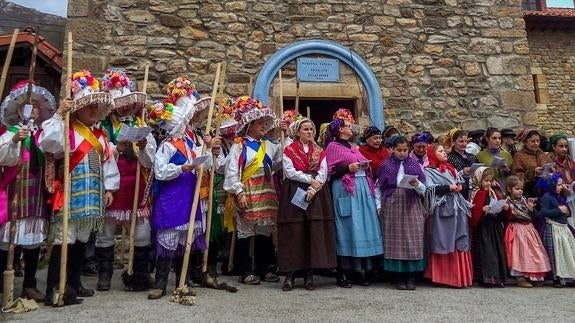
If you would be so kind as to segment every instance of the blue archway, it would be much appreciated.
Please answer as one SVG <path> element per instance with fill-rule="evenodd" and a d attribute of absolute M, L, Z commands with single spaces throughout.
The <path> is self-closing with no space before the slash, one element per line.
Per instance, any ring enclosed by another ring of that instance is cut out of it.
<path fill-rule="evenodd" d="M 291 44 L 281 49 L 272 55 L 266 62 L 262 68 L 257 78 L 255 83 L 253 96 L 267 105 L 269 100 L 269 90 L 274 78 L 281 68 L 290 61 L 299 57 L 312 54 L 319 54 L 339 59 L 355 71 L 363 83 L 366 89 L 369 105 L 370 123 L 381 129 L 384 127 L 384 116 L 383 109 L 384 107 L 380 87 L 376 77 L 367 63 L 354 51 L 335 42 L 326 40 L 303 40 Z"/>

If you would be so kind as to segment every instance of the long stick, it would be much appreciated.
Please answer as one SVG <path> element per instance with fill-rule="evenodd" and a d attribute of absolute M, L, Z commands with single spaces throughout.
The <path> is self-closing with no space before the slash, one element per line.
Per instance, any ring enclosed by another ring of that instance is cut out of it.
<path fill-rule="evenodd" d="M 12 204 L 12 208 L 10 216 L 9 241 L 7 264 L 4 286 L 7 290 L 3 294 L 3 306 L 7 306 L 13 300 L 14 276 L 13 268 L 15 248 L 16 222 L 18 201 L 20 192 L 16 192 Z M 25 102 L 32 105 L 31 96 L 36 64 L 36 60 L 39 37 L 38 27 L 35 32 L 35 37 L 31 59 L 27 88 L 27 94 Z M 18 168 L 17 172 L 20 173 L 21 159 L 24 152 L 25 144 L 22 140 L 20 147 L 17 166 Z M 16 180 L 19 180 L 17 175 Z"/>
<path fill-rule="evenodd" d="M 253 95 L 252 90 L 253 92 L 253 76 L 250 75 L 249 80 L 248 89 L 248 93 L 251 95 Z"/>
<path fill-rule="evenodd" d="M 197 180 L 195 188 L 193 201 L 188 224 L 188 229 L 186 247 L 183 260 L 182 268 L 177 289 L 180 290 L 185 287 L 185 280 L 188 269 L 191 247 L 194 237 L 194 231 L 195 217 L 199 202 L 199 196 L 203 174 L 203 165 L 199 165 L 196 172 L 197 176 Z M 214 81 L 214 84 L 212 92 L 212 98 L 210 102 L 206 127 L 208 130 L 211 124 L 214 106 L 215 104 L 215 98 L 217 94 L 217 90 L 221 69 L 221 63 L 217 63 L 216 74 Z M 202 155 L 204 155 L 206 150 L 206 145 L 203 145 L 202 151 Z"/>
<path fill-rule="evenodd" d="M 9 244 L 6 269 L 3 274 L 3 288 L 2 307 L 6 306 L 13 300 L 14 278 L 15 274 L 13 269 L 14 253 L 14 243 L 16 226 L 15 225 L 17 208 L 16 205 L 18 199 L 15 197 L 12 202 L 10 217 L 9 240 Z M 0 94 L 2 94 L 4 87 L 8 70 L 10 65 L 19 29 L 15 29 L 12 36 L 0 79 Z M 22 147 L 25 144 L 21 143 Z"/>
<path fill-rule="evenodd" d="M 64 128 L 64 138 L 65 142 L 64 147 L 64 199 L 62 215 L 62 242 L 61 249 L 60 272 L 58 299 L 57 306 L 64 306 L 64 296 L 66 281 L 66 276 L 68 248 L 68 221 L 69 213 L 70 191 L 70 140 L 69 136 L 70 116 L 70 111 L 67 111 L 65 115 Z M 72 32 L 68 31 L 67 50 L 67 62 L 66 97 L 69 98 L 71 94 L 72 62 L 72 53 L 73 47 L 72 36 Z"/>
<path fill-rule="evenodd" d="M 137 164 L 136 175 L 136 181 L 134 191 L 134 196 L 130 221 L 129 239 L 130 237 L 129 246 L 128 275 L 133 275 L 133 268 L 135 248 L 135 233 L 137 216 L 137 212 L 139 199 L 140 185 L 141 169 L 141 165 L 139 160 Z M 149 66 L 147 63 L 145 66 L 144 80 L 142 92 L 146 93 L 147 89 L 148 76 L 149 72 Z M 141 116 L 141 120 L 143 123 L 145 116 L 145 109 L 142 109 Z"/>
<path fill-rule="evenodd" d="M 279 73 L 279 77 L 280 97 L 280 102 L 279 107 L 280 105 L 280 111 L 278 115 L 278 118 L 282 118 L 281 117 L 284 111 L 284 106 L 283 99 L 284 101 L 283 92 L 283 82 L 282 71 L 280 68 Z M 281 139 L 280 137 L 281 148 L 282 154 L 283 154 L 285 143 L 285 134 L 284 130 L 281 130 Z M 285 172 L 282 172 L 282 176 L 284 180 L 286 175 Z M 296 112 L 298 111 L 296 106 Z M 297 100 L 296 103 L 297 105 Z"/>
<path fill-rule="evenodd" d="M 300 82 L 298 81 L 296 81 L 296 90 L 295 107 L 295 111 L 298 115 L 300 113 L 299 111 L 300 87 Z"/>
<path fill-rule="evenodd" d="M 13 54 L 15 45 L 19 31 L 19 29 L 14 29 L 14 30 L 8 50 L 4 63 L 1 76 L 0 77 L 0 95 L 4 94 L 3 93 L 4 88 L 9 68 Z"/>
<path fill-rule="evenodd" d="M 212 157 L 212 166 L 210 170 L 209 191 L 207 216 L 206 235 L 206 249 L 203 253 L 202 272 L 204 274 L 207 270 L 208 260 L 210 240 L 212 222 L 213 220 L 212 216 L 213 208 L 214 188 L 213 188 L 215 173 L 217 165 L 217 158 L 214 154 Z M 223 73 L 221 73 L 219 81 L 218 92 L 216 99 L 221 99 L 223 95 L 224 84 L 225 80 L 226 68 L 226 63 L 223 61 L 222 68 Z M 216 116 L 215 135 L 216 137 L 220 137 L 221 115 L 220 116 L 221 111 L 219 107 L 217 112 L 216 110 L 217 118 Z"/>

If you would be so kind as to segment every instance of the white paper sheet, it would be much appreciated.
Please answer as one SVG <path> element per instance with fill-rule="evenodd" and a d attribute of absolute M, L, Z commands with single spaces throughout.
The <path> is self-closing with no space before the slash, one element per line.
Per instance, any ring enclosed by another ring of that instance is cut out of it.
<path fill-rule="evenodd" d="M 204 155 L 206 156 L 200 156 L 193 159 L 192 166 L 196 166 L 196 167 L 202 164 L 205 164 L 210 160 L 208 159 L 213 158 L 209 155 Z"/>
<path fill-rule="evenodd" d="M 151 128 L 147 126 L 143 127 L 132 127 L 125 125 L 127 124 L 122 124 L 118 135 L 117 142 L 138 142 L 146 138 L 151 132 Z"/>
<path fill-rule="evenodd" d="M 295 193 L 291 201 L 291 203 L 304 210 L 306 210 L 309 204 L 306 200 L 306 191 L 305 191 L 300 188 L 298 188 Z"/>
<path fill-rule="evenodd" d="M 541 175 L 540 176 L 544 178 L 548 177 L 552 172 L 552 169 L 554 165 L 554 163 L 548 163 L 544 165 L 543 166 L 543 171 Z"/>
<path fill-rule="evenodd" d="M 400 182 L 399 181 L 398 187 L 403 188 L 412 189 L 416 188 L 410 184 L 411 181 L 415 179 L 415 180 L 419 179 L 417 175 L 404 175 Z"/>
<path fill-rule="evenodd" d="M 493 159 L 491 166 L 491 167 L 495 168 L 499 168 L 505 166 L 506 164 L 506 159 L 498 156 L 494 156 Z"/>
<path fill-rule="evenodd" d="M 502 211 L 503 207 L 506 203 L 506 200 L 504 199 L 499 200 L 493 199 L 492 198 L 489 204 L 490 208 L 490 209 L 489 213 L 494 214 L 500 213 Z"/>

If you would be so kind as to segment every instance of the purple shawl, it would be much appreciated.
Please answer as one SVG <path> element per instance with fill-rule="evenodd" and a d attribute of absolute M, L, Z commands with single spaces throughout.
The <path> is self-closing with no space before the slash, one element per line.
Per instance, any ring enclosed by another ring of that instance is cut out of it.
<path fill-rule="evenodd" d="M 328 166 L 328 172 L 331 173 L 336 165 L 340 164 L 344 165 L 348 165 L 355 162 L 368 161 L 359 151 L 358 149 L 351 145 L 351 148 L 344 145 L 336 141 L 332 141 L 326 148 L 326 158 Z M 353 195 L 355 191 L 355 173 L 348 173 L 343 176 L 342 180 L 345 191 Z M 367 179 L 371 193 L 374 194 L 374 181 L 368 173 Z"/>
<path fill-rule="evenodd" d="M 385 201 L 393 192 L 397 187 L 397 177 L 401 162 L 403 162 L 404 174 L 409 175 L 417 175 L 420 182 L 425 183 L 425 176 L 420 164 L 414 159 L 409 156 L 402 161 L 393 155 L 384 162 L 379 169 L 379 186 L 382 192 L 382 201 Z M 413 194 L 409 194 L 409 199 L 416 197 L 415 191 L 411 190 Z"/>

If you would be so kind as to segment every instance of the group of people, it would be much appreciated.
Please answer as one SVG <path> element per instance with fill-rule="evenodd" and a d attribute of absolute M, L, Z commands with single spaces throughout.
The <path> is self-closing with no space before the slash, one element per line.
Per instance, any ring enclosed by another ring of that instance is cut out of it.
<path fill-rule="evenodd" d="M 437 284 L 464 288 L 476 281 L 487 287 L 502 287 L 514 276 L 519 287 L 533 287 L 549 277 L 558 288 L 574 282 L 575 274 L 575 240 L 572 231 L 574 164 L 569 154 L 567 136 L 559 134 L 549 138 L 549 151 L 541 150 L 539 131 L 527 128 L 516 134 L 510 129 L 467 132 L 457 129 L 435 139 L 430 132 L 419 132 L 408 138 L 392 126 L 382 130 L 370 125 L 361 133 L 350 110 L 341 108 L 317 132 L 315 122 L 288 109 L 280 116 L 256 99 L 246 96 L 217 102 L 216 124 L 207 124 L 211 97 L 202 97 L 185 76 L 173 80 L 167 85 L 164 99 L 150 102 L 123 70 L 108 69 L 100 81 L 85 69 L 73 74 L 71 97 L 58 104 L 48 90 L 27 81 L 18 83 L 2 103 L 0 117 L 5 128 L 0 138 L 0 272 L 7 267 L 7 247 L 10 242 L 22 247 L 25 266 L 22 296 L 52 305 L 59 281 L 62 235 L 67 235 L 68 253 L 65 304 L 75 304 L 96 293 L 80 283 L 87 245 L 94 236 L 98 273 L 97 291 L 110 290 L 117 233 L 135 217 L 133 273 L 121 275 L 127 291 L 149 290 L 148 299 L 158 299 L 165 295 L 171 269 L 188 284 L 235 290 L 217 282 L 218 264 L 223 261 L 221 271 L 238 274 L 240 283 L 249 285 L 278 281 L 283 273 L 282 291 L 293 290 L 296 277 L 304 276 L 304 289 L 314 290 L 314 273 L 336 273 L 339 287 L 350 288 L 352 284 L 369 285 L 376 273 L 390 272 L 398 290 L 413 290 L 421 274 Z M 45 295 L 39 291 L 35 278 L 42 245 L 51 246 Z M 63 232 L 64 174 L 63 154 L 69 151 L 70 196 L 67 232 Z M 123 140 L 126 127 L 150 127 L 154 131 L 133 141 Z M 190 268 L 182 268 L 190 229 L 193 234 Z M 65 114 L 71 112 L 69 132 L 65 133 Z M 10 219 L 14 219 L 15 236 L 10 240 Z M 215 169 L 215 178 L 209 178 L 210 168 Z M 66 135 L 71 146 L 65 148 Z"/>

